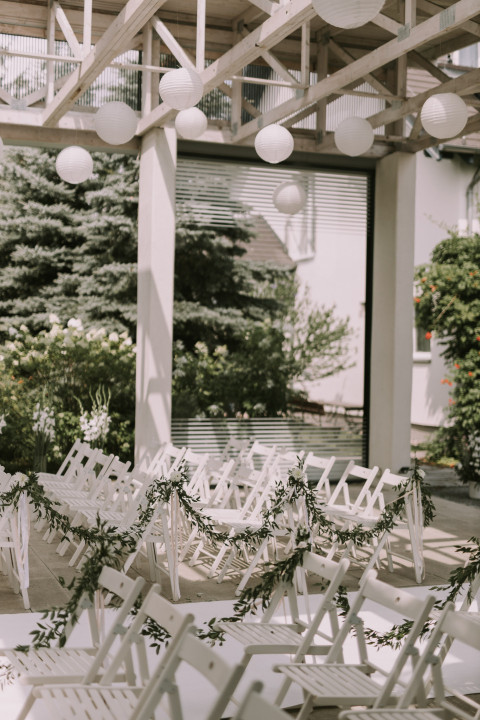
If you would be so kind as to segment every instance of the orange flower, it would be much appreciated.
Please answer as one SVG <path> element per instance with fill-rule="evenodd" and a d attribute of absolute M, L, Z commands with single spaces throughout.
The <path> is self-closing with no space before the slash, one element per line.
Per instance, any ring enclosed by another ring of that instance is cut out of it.
<path fill-rule="evenodd" d="M 480 335 L 477 335 L 476 340 L 479 341 L 480 341 Z"/>
<path fill-rule="evenodd" d="M 415 297 L 414 299 L 416 303 L 420 303 L 420 299 L 421 301 L 420 297 Z"/>
<path fill-rule="evenodd" d="M 455 363 L 455 367 L 456 369 L 460 369 L 460 365 L 457 363 Z"/>
<path fill-rule="evenodd" d="M 425 334 L 425 338 L 428 340 L 430 340 L 432 337 L 432 333 L 429 331 L 428 330 Z"/>
<path fill-rule="evenodd" d="M 471 371 L 469 371 L 468 374 L 469 376 L 473 376 L 473 372 Z"/>
<path fill-rule="evenodd" d="M 430 288 L 433 293 L 437 288 L 437 286 L 433 285 L 431 285 Z"/>
<path fill-rule="evenodd" d="M 422 283 L 426 282 L 427 280 L 426 276 L 425 278 L 424 276 L 421 280 Z"/>

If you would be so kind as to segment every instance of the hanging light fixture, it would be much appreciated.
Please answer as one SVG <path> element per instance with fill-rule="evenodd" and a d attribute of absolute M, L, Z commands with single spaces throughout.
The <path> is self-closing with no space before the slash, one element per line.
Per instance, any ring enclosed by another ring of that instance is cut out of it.
<path fill-rule="evenodd" d="M 301 184 L 292 180 L 281 183 L 275 189 L 273 195 L 273 202 L 278 211 L 285 214 L 294 215 L 303 209 L 306 203 L 307 197 L 305 190 Z"/>
<path fill-rule="evenodd" d="M 421 119 L 422 125 L 426 132 L 433 137 L 438 138 L 452 138 L 460 135 L 466 124 L 468 117 L 468 110 L 466 105 L 462 98 L 454 93 L 441 93 L 430 96 L 425 102 L 421 111 Z"/>
<path fill-rule="evenodd" d="M 185 139 L 195 139 L 201 136 L 207 128 L 208 122 L 206 115 L 197 107 L 192 107 L 180 111 L 177 115 L 175 121 L 175 127 L 178 134 Z"/>
<path fill-rule="evenodd" d="M 93 169 L 93 160 L 89 152 L 83 148 L 78 146 L 69 146 L 61 151 L 57 157 L 56 162 L 56 170 L 61 179 L 71 184 L 77 184 L 86 180 L 92 175 Z"/>
<path fill-rule="evenodd" d="M 380 11 L 384 4 L 385 0 L 312 0 L 312 4 L 314 9 L 320 17 L 328 23 L 336 27 L 348 29 L 360 27 L 371 21 Z"/>
<path fill-rule="evenodd" d="M 94 121 L 95 129 L 100 138 L 111 145 L 121 145 L 127 142 L 133 138 L 135 134 L 137 125 L 137 118 L 133 109 L 123 102 L 116 101 L 106 103 L 99 108 L 94 117 Z"/>
<path fill-rule="evenodd" d="M 337 148 L 343 153 L 352 157 L 360 155 L 368 151 L 371 147 L 374 141 L 374 136 L 373 129 L 369 122 L 365 119 L 357 117 L 348 117 L 339 124 L 334 133 L 334 138 Z"/>
<path fill-rule="evenodd" d="M 261 129 L 257 134 L 255 140 L 255 149 L 260 158 L 267 162 L 274 164 L 280 163 L 291 155 L 294 147 L 294 139 L 288 129 L 280 125 L 272 124 Z"/>
<path fill-rule="evenodd" d="M 191 107 L 197 104 L 201 99 L 203 95 L 203 83 L 199 74 L 189 68 L 180 68 L 165 73 L 160 81 L 159 88 L 160 95 L 163 101 L 172 108 L 178 110 L 183 110 Z"/>

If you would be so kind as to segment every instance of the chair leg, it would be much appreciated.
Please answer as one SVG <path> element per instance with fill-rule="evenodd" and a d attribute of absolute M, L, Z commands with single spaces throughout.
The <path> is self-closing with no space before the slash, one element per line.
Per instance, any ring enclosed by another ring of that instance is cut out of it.
<path fill-rule="evenodd" d="M 25 720 L 29 713 L 36 699 L 33 693 L 33 689 L 31 689 L 27 697 L 19 714 L 17 715 L 16 720 Z"/>

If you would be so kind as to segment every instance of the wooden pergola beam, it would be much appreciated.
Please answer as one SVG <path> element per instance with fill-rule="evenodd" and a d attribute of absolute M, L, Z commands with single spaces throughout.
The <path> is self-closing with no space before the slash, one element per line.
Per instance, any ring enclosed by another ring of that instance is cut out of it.
<path fill-rule="evenodd" d="M 46 126 L 54 126 L 66 112 L 73 107 L 76 101 L 88 88 L 104 69 L 125 47 L 142 28 L 157 10 L 164 4 L 165 0 L 129 0 L 122 10 L 92 50 L 72 73 L 62 88 L 44 110 L 42 124 Z"/>
<path fill-rule="evenodd" d="M 305 22 L 316 16 L 310 0 L 293 0 L 286 6 L 281 5 L 275 13 L 207 68 L 201 74 L 205 93 L 209 92 L 220 85 L 231 76 L 236 74 L 246 65 L 250 63 L 260 55 L 262 49 L 268 50 L 297 29 Z M 144 135 L 150 128 L 163 124 L 173 117 L 174 111 L 162 104 L 146 117 L 140 120 L 137 129 L 137 134 Z"/>
<path fill-rule="evenodd" d="M 419 47 L 426 42 L 431 41 L 458 27 L 471 18 L 479 14 L 479 5 L 478 0 L 461 0 L 445 10 L 415 26 L 405 36 L 397 37 L 365 55 L 349 65 L 307 89 L 302 98 L 293 98 L 263 114 L 261 121 L 253 120 L 243 126 L 234 137 L 235 142 L 240 142 L 252 135 L 265 125 L 281 121 L 285 117 L 301 110 L 305 107 L 334 93 L 344 87 L 390 62 L 397 59 L 404 54 Z M 401 111 L 397 119 L 406 114 Z"/>

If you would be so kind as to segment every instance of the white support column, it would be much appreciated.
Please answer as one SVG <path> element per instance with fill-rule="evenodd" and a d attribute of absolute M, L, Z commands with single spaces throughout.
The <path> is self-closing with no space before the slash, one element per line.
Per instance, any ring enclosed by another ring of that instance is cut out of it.
<path fill-rule="evenodd" d="M 175 200 L 176 134 L 174 128 L 154 128 L 143 137 L 140 159 L 138 241 L 138 300 L 135 444 L 135 462 L 139 462 L 145 454 L 154 451 L 159 444 L 170 439 L 171 411 L 174 260 L 175 238 Z"/>
<path fill-rule="evenodd" d="M 413 340 L 412 336 L 415 204 L 416 156 L 397 152 L 378 161 L 376 174 L 375 211 L 375 234 L 374 238 L 370 415 L 369 464 L 397 471 L 403 466 L 408 466 L 410 461 L 410 430 Z"/>

